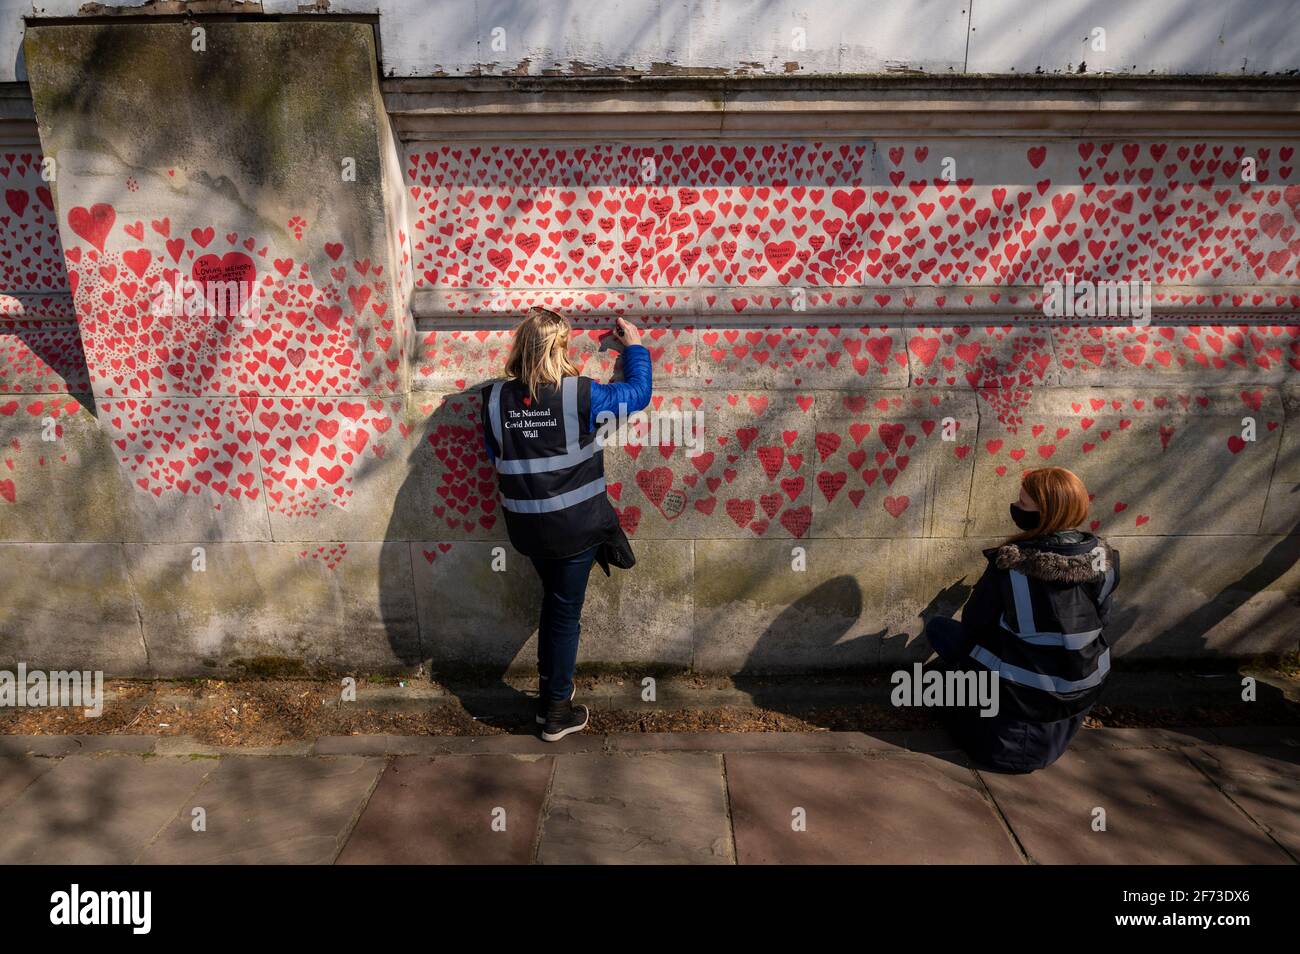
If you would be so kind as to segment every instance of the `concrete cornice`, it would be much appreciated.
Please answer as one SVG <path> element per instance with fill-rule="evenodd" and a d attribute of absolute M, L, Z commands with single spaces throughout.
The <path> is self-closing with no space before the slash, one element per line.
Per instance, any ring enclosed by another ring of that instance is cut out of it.
<path fill-rule="evenodd" d="M 39 142 L 30 92 L 26 83 L 0 83 L 0 144 L 18 146 L 35 144 Z"/>
<path fill-rule="evenodd" d="M 384 100 L 397 132 L 406 140 L 536 139 L 561 140 L 655 139 L 698 136 L 733 138 L 812 137 L 829 139 L 966 137 L 1092 137 L 1157 138 L 1180 134 L 1200 136 L 1285 137 L 1300 135 L 1300 78 L 1250 77 L 978 77 L 856 76 L 741 78 L 704 76 L 548 77 L 384 79 Z M 30 92 L 25 82 L 0 84 L 0 142 L 16 144 L 37 142 Z"/>
<path fill-rule="evenodd" d="M 902 326 L 917 324 L 1001 324 L 1013 321 L 1053 324 L 1131 325 L 1132 318 L 1050 318 L 1043 313 L 1042 286 L 954 286 L 848 285 L 844 286 L 759 286 L 582 288 L 418 289 L 412 294 L 412 313 L 421 323 L 459 325 L 467 316 L 481 322 L 499 316 L 505 321 L 533 303 L 558 306 L 574 317 L 608 317 L 618 315 L 653 315 L 683 320 L 748 326 L 759 321 L 806 325 L 848 319 Z M 1300 305 L 1300 288 L 1291 285 L 1203 286 L 1159 285 L 1149 291 L 1152 321 L 1163 324 L 1243 323 L 1291 323 Z"/>
<path fill-rule="evenodd" d="M 523 139 L 544 136 L 551 140 L 654 139 L 676 136 L 767 138 L 775 136 L 828 138 L 1005 136 L 1024 137 L 1121 136 L 1127 138 L 1166 137 L 1172 134 L 1274 137 L 1300 134 L 1300 80 L 1292 78 L 966 77 L 864 76 L 748 78 L 702 77 L 558 77 L 393 79 L 383 81 L 386 106 L 401 137 L 410 140 Z"/>

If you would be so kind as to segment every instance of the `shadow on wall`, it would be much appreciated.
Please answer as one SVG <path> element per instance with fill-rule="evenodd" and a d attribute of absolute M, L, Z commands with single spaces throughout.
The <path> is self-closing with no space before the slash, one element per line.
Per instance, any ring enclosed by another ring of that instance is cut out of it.
<path fill-rule="evenodd" d="M 442 548 L 450 538 L 459 544 L 464 532 L 442 529 L 435 508 L 454 509 L 455 499 L 439 493 L 439 480 L 449 471 L 437 454 L 472 449 L 480 466 L 487 463 L 478 422 L 479 390 L 487 381 L 471 384 L 460 392 L 429 396 L 436 404 L 415 435 L 404 479 L 396 496 L 385 540 L 406 542 L 410 550 L 410 576 L 387 564 L 380 567 L 380 612 L 394 658 L 407 668 L 430 664 L 437 679 L 453 692 L 472 716 L 487 720 L 500 713 L 503 695 L 522 705 L 527 697 L 507 683 L 505 677 L 517 659 L 535 633 L 541 591 L 531 567 L 523 560 L 509 560 L 515 599 L 486 605 L 474 596 L 492 591 L 458 578 L 462 574 L 491 573 L 491 549 L 501 545 L 514 555 L 507 541 L 479 539 L 469 545 L 481 549 L 481 560 L 446 559 Z M 480 704 L 479 698 L 494 700 L 490 708 Z M 492 493 L 495 497 L 495 475 L 491 475 Z"/>
<path fill-rule="evenodd" d="M 767 689 L 766 676 L 792 671 L 788 661 L 791 639 L 798 638 L 800 654 L 809 653 L 826 662 L 825 668 L 847 670 L 871 668 L 878 664 L 881 649 L 887 645 L 907 642 L 907 633 L 889 633 L 888 628 L 850 637 L 863 610 L 863 594 L 859 582 L 852 576 L 842 575 L 822 583 L 784 609 L 761 636 L 741 669 L 734 677 L 736 687 L 751 694 L 756 706 L 781 711 L 784 692 Z M 923 626 L 933 616 L 954 616 L 973 590 L 964 577 L 937 593 L 918 614 Z M 908 648 L 922 660 L 929 652 L 918 636 Z M 902 651 L 890 655 L 902 659 Z"/>
<path fill-rule="evenodd" d="M 1166 627 L 1142 645 L 1145 654 L 1164 655 L 1163 648 L 1185 644 L 1187 639 L 1204 636 L 1252 599 L 1284 577 L 1300 560 L 1300 522 L 1267 551 L 1258 563 L 1224 586 L 1208 600 L 1193 606 L 1175 623 Z M 1141 619 L 1140 606 L 1124 604 L 1122 588 L 1116 595 L 1117 611 L 1108 628 L 1108 636 L 1113 646 L 1127 634 L 1137 634 L 1140 630 Z M 1261 622 L 1268 623 L 1275 615 L 1300 609 L 1300 593 L 1293 592 L 1268 615 L 1261 617 Z M 1296 631 L 1296 639 L 1300 643 L 1300 631 Z"/>
<path fill-rule="evenodd" d="M 792 641 L 797 641 L 800 654 L 812 651 L 828 668 L 853 669 L 876 663 L 880 650 L 895 640 L 907 640 L 906 633 L 890 634 L 887 629 L 853 636 L 863 606 L 861 586 L 855 578 L 845 575 L 825 581 L 783 610 L 759 639 L 741 671 L 734 676 L 734 685 L 752 696 L 755 706 L 808 719 L 808 710 L 790 705 L 788 690 L 772 686 L 766 677 L 791 670 L 788 661 Z M 1286 575 L 1300 560 L 1300 523 L 1256 564 L 1204 602 L 1193 605 L 1174 623 L 1166 626 L 1143 644 L 1144 652 L 1156 656 L 1173 656 L 1192 639 L 1202 638 L 1258 594 Z M 1122 583 L 1106 634 L 1112 649 L 1124 649 L 1123 641 L 1141 634 L 1142 604 L 1126 601 Z M 922 628 L 934 616 L 955 617 L 975 587 L 965 576 L 938 592 L 918 614 Z M 912 640 L 904 652 L 892 652 L 889 657 L 903 666 L 904 653 L 922 662 L 932 651 L 923 636 Z M 1273 614 L 1293 614 L 1300 605 L 1300 593 L 1292 593 L 1273 610 Z M 1261 700 L 1277 705 L 1283 696 L 1276 688 L 1260 684 Z M 1272 615 L 1261 617 L 1261 625 L 1273 625 Z"/>
<path fill-rule="evenodd" d="M 453 409 L 452 400 L 456 398 L 476 402 L 481 382 L 472 385 L 457 393 L 430 397 L 438 402 L 432 413 L 425 418 L 416 434 L 406 463 L 406 473 L 395 499 L 384 539 L 389 542 L 397 541 L 408 542 L 413 568 L 410 578 L 399 578 L 380 572 L 380 610 L 394 657 L 404 666 L 416 666 L 430 660 L 432 648 L 422 637 L 419 621 L 421 614 L 431 609 L 431 601 L 440 594 L 419 592 L 419 568 L 414 566 L 416 560 L 426 561 L 419 542 L 436 540 L 436 534 L 419 532 L 426 526 L 432 531 L 434 515 L 432 509 L 437 490 L 433 483 L 436 471 L 428 465 L 433 455 L 434 440 L 439 431 L 459 434 L 461 442 L 470 440 L 464 414 Z M 412 595 L 417 603 L 414 617 L 409 612 Z"/>
<path fill-rule="evenodd" d="M 482 381 L 454 393 L 428 397 L 437 404 L 421 424 L 384 538 L 409 545 L 410 576 L 390 564 L 380 573 L 381 613 L 394 658 L 408 668 L 431 662 L 441 681 L 460 679 L 482 691 L 503 690 L 510 668 L 528 669 L 532 660 L 519 657 L 534 635 L 540 592 L 530 566 L 521 566 L 512 598 L 487 606 L 473 594 L 491 591 L 473 585 L 461 575 L 476 572 L 469 560 L 438 561 L 437 541 L 466 538 L 462 531 L 447 531 L 433 511 L 450 503 L 437 486 L 446 470 L 436 455 L 448 444 L 471 447 L 481 463 L 481 436 L 476 409 Z M 804 669 L 846 670 L 876 668 L 929 654 L 923 642 L 887 628 L 853 634 L 865 611 L 862 589 L 855 577 L 844 575 L 823 582 L 786 607 L 761 636 L 735 678 L 737 686 L 761 693 L 761 676 Z M 1160 613 L 1146 614 L 1133 584 L 1141 577 L 1161 569 L 1136 563 L 1127 542 L 1142 540 L 1142 560 L 1158 559 L 1159 548 L 1150 548 L 1150 538 L 1122 537 L 1111 540 L 1126 558 L 1127 587 L 1121 587 L 1108 632 L 1112 645 L 1135 657 L 1178 657 L 1268 588 L 1274 587 L 1300 562 L 1300 527 L 1298 523 L 1253 565 L 1202 602 L 1189 593 L 1187 606 L 1160 607 Z M 935 615 L 955 616 L 970 594 L 975 578 L 967 574 L 936 593 L 918 614 L 922 625 Z M 1100 499 L 1122 488 L 1126 494 L 1149 492 L 1169 478 L 1167 473 L 1112 474 L 1096 488 Z M 1255 623 L 1276 632 L 1300 605 L 1300 594 L 1289 593 L 1272 608 L 1254 614 Z M 483 541 L 480 534 L 471 534 L 465 545 L 482 548 L 485 573 L 492 546 L 510 547 L 504 540 Z M 981 541 L 970 539 L 971 561 L 978 564 Z M 1144 629 L 1144 618 L 1159 617 L 1158 630 Z M 1247 651 L 1251 644 L 1248 632 L 1242 642 Z"/>

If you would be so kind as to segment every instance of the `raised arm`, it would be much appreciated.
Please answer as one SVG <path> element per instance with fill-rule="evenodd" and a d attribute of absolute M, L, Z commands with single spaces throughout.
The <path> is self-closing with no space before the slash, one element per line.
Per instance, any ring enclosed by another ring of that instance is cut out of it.
<path fill-rule="evenodd" d="M 619 339 L 624 342 L 623 357 L 623 381 L 606 384 L 593 383 L 591 391 L 591 428 L 595 429 L 599 415 L 603 412 L 632 414 L 645 408 L 649 403 L 652 392 L 652 364 L 649 352 L 640 342 L 640 330 L 621 317 L 618 321 Z"/>

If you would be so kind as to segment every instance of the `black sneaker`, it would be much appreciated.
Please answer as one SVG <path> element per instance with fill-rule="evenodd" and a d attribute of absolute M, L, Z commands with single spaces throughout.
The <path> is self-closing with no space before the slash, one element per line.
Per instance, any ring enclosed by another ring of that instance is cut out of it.
<path fill-rule="evenodd" d="M 586 705 L 575 705 L 569 700 L 550 702 L 541 736 L 544 741 L 555 742 L 572 733 L 580 731 L 587 726 L 589 715 Z"/>
<path fill-rule="evenodd" d="M 539 679 L 539 695 L 536 704 L 535 720 L 537 725 L 544 725 L 546 721 L 546 717 L 548 708 L 548 695 L 545 684 L 550 680 Z M 576 683 L 569 697 L 570 701 L 576 696 Z"/>

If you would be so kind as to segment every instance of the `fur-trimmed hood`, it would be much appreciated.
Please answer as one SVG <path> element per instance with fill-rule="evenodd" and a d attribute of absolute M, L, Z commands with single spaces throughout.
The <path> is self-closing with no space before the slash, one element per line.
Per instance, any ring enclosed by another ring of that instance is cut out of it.
<path fill-rule="evenodd" d="M 1032 545 L 1031 541 L 1006 544 L 995 550 L 995 565 L 1002 570 L 1017 570 L 1027 576 L 1049 582 L 1063 584 L 1080 584 L 1090 582 L 1103 576 L 1111 560 L 1111 547 L 1102 539 L 1090 535 L 1078 544 L 1070 544 L 1057 549 Z"/>

